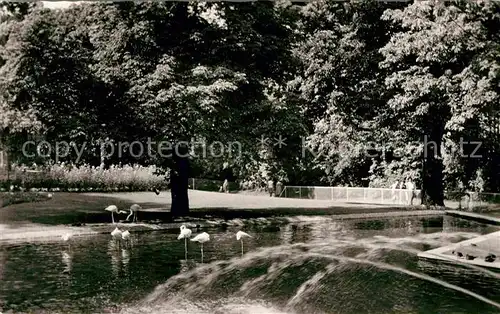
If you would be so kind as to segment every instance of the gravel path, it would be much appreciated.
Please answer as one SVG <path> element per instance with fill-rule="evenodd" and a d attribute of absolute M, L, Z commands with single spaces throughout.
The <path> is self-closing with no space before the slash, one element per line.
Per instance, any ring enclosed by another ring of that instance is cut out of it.
<path fill-rule="evenodd" d="M 190 208 L 217 208 L 240 209 L 290 208 L 329 208 L 333 207 L 354 208 L 389 208 L 404 208 L 404 206 L 398 205 L 386 205 L 337 202 L 336 201 L 304 199 L 280 198 L 257 195 L 231 194 L 193 190 L 189 190 L 189 196 Z M 159 207 L 169 208 L 171 203 L 171 197 L 169 192 L 163 192 L 159 195 L 149 192 L 134 192 L 130 193 L 114 193 L 110 194 L 102 193 L 86 193 L 88 196 L 111 197 L 135 203 L 154 203 L 160 205 Z"/>

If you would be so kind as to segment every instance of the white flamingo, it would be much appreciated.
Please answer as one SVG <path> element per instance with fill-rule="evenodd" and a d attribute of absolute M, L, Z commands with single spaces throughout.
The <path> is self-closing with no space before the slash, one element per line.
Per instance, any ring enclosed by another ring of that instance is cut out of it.
<path fill-rule="evenodd" d="M 121 233 L 121 239 L 126 242 L 125 243 L 126 245 L 130 243 L 131 232 L 130 234 L 129 230 L 126 230 Z"/>
<path fill-rule="evenodd" d="M 243 239 L 244 237 L 251 238 L 253 237 L 242 231 L 238 231 L 236 234 L 236 239 L 241 242 L 241 245 L 242 255 L 244 254 Z"/>
<path fill-rule="evenodd" d="M 112 223 L 115 224 L 114 217 L 113 213 L 122 214 L 127 214 L 127 212 L 122 210 L 119 210 L 116 205 L 111 205 L 107 207 L 106 206 L 105 211 L 111 212 L 112 219 Z"/>
<path fill-rule="evenodd" d="M 209 241 L 210 239 L 210 237 L 208 233 L 204 232 L 200 234 L 199 234 L 192 239 L 191 240 L 191 241 L 200 243 L 201 245 L 201 259 L 203 263 L 203 245 L 204 243 Z"/>
<path fill-rule="evenodd" d="M 120 244 L 120 240 L 122 239 L 122 231 L 116 227 L 111 233 L 112 238 L 119 244 Z"/>
<path fill-rule="evenodd" d="M 68 243 L 68 245 L 71 249 L 70 240 L 72 239 L 73 235 L 71 233 L 67 233 L 63 235 L 62 234 L 61 238 L 64 242 Z"/>
<path fill-rule="evenodd" d="M 129 231 L 130 230 L 126 230 L 121 233 L 121 238 L 126 241 L 128 241 L 130 239 L 130 235 L 131 235 Z"/>
<path fill-rule="evenodd" d="M 187 260 L 187 239 L 191 237 L 192 233 L 193 232 L 184 225 L 183 224 L 180 228 L 180 233 L 177 239 L 179 240 L 184 239 L 185 241 L 185 257 Z"/>
<path fill-rule="evenodd" d="M 129 209 L 130 212 L 126 219 L 127 221 L 132 217 L 133 217 L 132 222 L 137 222 L 137 211 L 141 210 L 142 209 L 140 205 L 136 204 L 133 204 Z"/>

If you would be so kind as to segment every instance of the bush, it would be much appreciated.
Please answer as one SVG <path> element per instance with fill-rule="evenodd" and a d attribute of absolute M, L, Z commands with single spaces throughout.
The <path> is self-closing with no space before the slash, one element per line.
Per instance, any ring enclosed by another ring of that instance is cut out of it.
<path fill-rule="evenodd" d="M 0 188 L 8 191 L 12 185 L 16 187 L 22 187 L 28 190 L 46 190 L 75 192 L 98 191 L 146 191 L 155 188 L 161 188 L 166 186 L 166 177 L 162 176 L 156 175 L 157 168 L 153 166 L 146 167 L 137 165 L 127 165 L 120 167 L 116 166 L 112 166 L 108 169 L 87 165 L 79 166 L 67 165 L 62 163 L 44 167 L 35 167 L 26 171 L 26 167 L 18 166 L 14 166 L 14 179 L 2 181 L 0 185 Z"/>

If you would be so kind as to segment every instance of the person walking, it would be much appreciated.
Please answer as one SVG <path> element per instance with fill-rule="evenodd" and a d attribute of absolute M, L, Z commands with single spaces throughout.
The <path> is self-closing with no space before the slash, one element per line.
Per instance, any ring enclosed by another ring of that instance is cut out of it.
<path fill-rule="evenodd" d="M 413 201 L 416 195 L 415 194 L 415 186 L 411 179 L 408 179 L 405 184 L 407 192 L 408 198 L 410 201 L 409 205 L 413 205 Z"/>
<path fill-rule="evenodd" d="M 399 180 L 395 180 L 397 181 L 395 183 L 391 185 L 392 193 L 392 201 L 395 203 L 397 199 L 397 189 L 398 189 L 400 184 Z"/>
<path fill-rule="evenodd" d="M 268 185 L 268 191 L 270 195 L 270 197 L 273 197 L 274 193 L 274 182 L 272 178 L 270 180 L 269 178 Z"/>
<path fill-rule="evenodd" d="M 281 194 L 283 190 L 283 184 L 281 180 L 277 180 L 279 181 L 276 184 L 276 191 L 275 196 L 279 197 Z"/>

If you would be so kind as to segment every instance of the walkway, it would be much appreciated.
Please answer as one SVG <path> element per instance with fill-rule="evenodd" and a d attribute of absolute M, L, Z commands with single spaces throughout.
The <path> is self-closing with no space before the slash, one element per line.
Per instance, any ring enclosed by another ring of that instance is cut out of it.
<path fill-rule="evenodd" d="M 240 209 L 255 209 L 278 208 L 329 208 L 336 207 L 349 208 L 355 211 L 361 208 L 366 209 L 370 208 L 377 209 L 389 209 L 404 208 L 404 206 L 398 205 L 388 205 L 339 202 L 328 200 L 300 199 L 270 197 L 266 196 L 211 192 L 195 190 L 189 190 L 189 196 L 190 208 L 196 209 L 199 208 L 217 208 Z M 133 192 L 131 193 L 114 193 L 110 194 L 104 193 L 86 193 L 85 195 L 101 197 L 111 197 L 134 203 L 154 203 L 162 206 L 159 207 L 169 208 L 171 203 L 171 197 L 169 192 L 163 192 L 159 195 L 149 192 Z"/>

